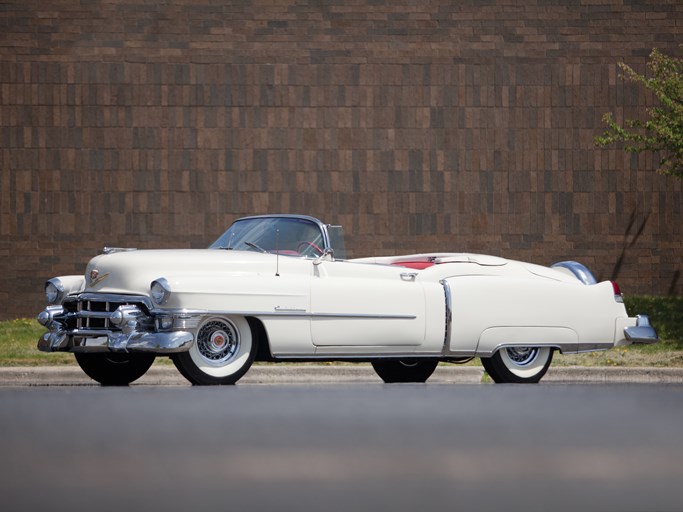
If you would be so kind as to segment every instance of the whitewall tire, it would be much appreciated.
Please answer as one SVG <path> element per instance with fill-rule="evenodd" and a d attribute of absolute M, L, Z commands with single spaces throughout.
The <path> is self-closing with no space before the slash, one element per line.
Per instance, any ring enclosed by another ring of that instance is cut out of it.
<path fill-rule="evenodd" d="M 252 364 L 257 351 L 257 340 L 253 335 L 247 319 L 243 317 L 211 317 L 204 320 L 196 332 L 194 342 L 189 351 L 173 355 L 172 360 L 182 375 L 195 385 L 227 385 L 236 383 L 248 370 Z"/>
<path fill-rule="evenodd" d="M 553 348 L 549 347 L 505 347 L 500 349 L 489 358 L 482 358 L 481 362 L 490 377 L 497 383 L 538 383 L 546 373 L 551 363 L 553 355 Z"/>

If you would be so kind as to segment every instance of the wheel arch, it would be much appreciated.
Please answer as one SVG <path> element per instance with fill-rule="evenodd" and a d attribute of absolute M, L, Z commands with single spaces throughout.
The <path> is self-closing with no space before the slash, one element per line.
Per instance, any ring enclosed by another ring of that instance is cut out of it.
<path fill-rule="evenodd" d="M 534 347 L 548 347 L 558 350 L 562 353 L 578 351 L 579 340 L 578 335 L 574 330 L 566 327 L 538 327 L 534 326 L 524 327 L 501 326 L 488 328 L 483 331 L 479 338 L 475 355 L 479 357 L 489 357 L 502 348 L 519 346 Z"/>
<path fill-rule="evenodd" d="M 255 361 L 267 362 L 271 362 L 275 360 L 271 352 L 269 338 L 263 322 L 259 318 L 251 316 L 247 316 L 246 318 L 252 333 L 252 337 L 256 340 L 257 346 L 257 352 L 255 357 Z"/>
<path fill-rule="evenodd" d="M 477 357 L 489 357 L 503 349 L 510 348 L 520 347 L 537 348 L 548 348 L 564 353 L 563 346 L 556 343 L 502 343 L 495 346 L 491 351 L 487 353 L 477 354 L 476 358 Z"/>

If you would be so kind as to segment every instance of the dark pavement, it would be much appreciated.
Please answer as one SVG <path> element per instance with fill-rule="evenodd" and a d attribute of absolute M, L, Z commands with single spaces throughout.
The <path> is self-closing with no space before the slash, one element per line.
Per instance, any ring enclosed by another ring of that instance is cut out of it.
<path fill-rule="evenodd" d="M 445 510 L 604 511 L 635 512 L 680 511 L 683 500 L 683 384 L 567 384 L 553 382 L 532 386 L 464 384 L 389 385 L 351 382 L 340 384 L 241 385 L 219 388 L 180 386 L 135 386 L 117 389 L 83 386 L 0 388 L 2 419 L 0 491 L 4 510 L 98 511 L 143 510 L 279 510 L 283 511 L 344 510 Z"/>

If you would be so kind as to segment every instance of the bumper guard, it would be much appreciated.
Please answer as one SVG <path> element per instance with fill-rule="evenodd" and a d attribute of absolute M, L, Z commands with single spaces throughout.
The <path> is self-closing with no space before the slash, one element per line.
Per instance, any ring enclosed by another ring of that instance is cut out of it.
<path fill-rule="evenodd" d="M 650 324 L 648 315 L 637 315 L 636 320 L 636 325 L 624 328 L 624 333 L 627 339 L 628 340 L 633 343 L 648 344 L 653 344 L 658 341 L 658 337 L 654 328 Z"/>

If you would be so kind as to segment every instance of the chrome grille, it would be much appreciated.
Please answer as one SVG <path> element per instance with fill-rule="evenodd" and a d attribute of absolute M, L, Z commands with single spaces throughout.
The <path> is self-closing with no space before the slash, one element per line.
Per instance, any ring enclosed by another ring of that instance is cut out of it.
<path fill-rule="evenodd" d="M 86 313 L 77 316 L 76 329 L 109 329 L 112 327 L 109 319 L 109 314 L 117 309 L 123 303 L 113 302 L 104 302 L 89 300 L 78 302 L 77 309 L 78 313 Z M 101 314 L 106 312 L 106 316 Z"/>
<path fill-rule="evenodd" d="M 109 295 L 83 294 L 73 301 L 65 303 L 64 307 L 67 312 L 67 329 L 74 331 L 95 331 L 99 330 L 106 331 L 117 331 L 121 329 L 110 322 L 111 313 L 121 306 L 128 305 L 135 305 L 148 314 L 149 309 L 143 298 L 114 295 Z M 146 323 L 145 319 L 141 319 L 142 323 Z"/>

